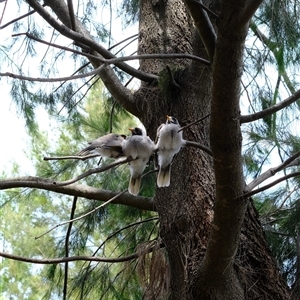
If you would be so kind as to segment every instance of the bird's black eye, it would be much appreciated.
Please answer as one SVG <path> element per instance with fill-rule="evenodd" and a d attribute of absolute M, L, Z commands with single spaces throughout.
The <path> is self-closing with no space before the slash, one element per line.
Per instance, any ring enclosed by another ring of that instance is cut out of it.
<path fill-rule="evenodd" d="M 176 118 L 172 117 L 172 121 L 170 121 L 174 124 L 178 124 L 178 120 Z"/>
<path fill-rule="evenodd" d="M 139 128 L 135 128 L 135 134 L 138 135 L 143 135 L 143 133 L 141 129 Z"/>

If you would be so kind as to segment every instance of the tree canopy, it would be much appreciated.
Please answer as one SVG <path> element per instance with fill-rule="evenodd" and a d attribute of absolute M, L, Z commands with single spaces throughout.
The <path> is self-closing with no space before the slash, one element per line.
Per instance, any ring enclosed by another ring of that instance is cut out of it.
<path fill-rule="evenodd" d="M 10 171 L 2 172 L 0 183 L 2 226 L 2 272 L 1 292 L 4 297 L 34 299 L 62 297 L 67 299 L 203 299 L 299 299 L 300 286 L 299 123 L 299 53 L 299 3 L 295 1 L 196 1 L 192 0 L 130 1 L 43 1 L 18 1 L 17 15 L 4 23 L 10 3 L 2 1 L 1 31 L 10 28 L 13 33 L 0 48 L 1 61 L 0 74 L 1 83 L 10 87 L 11 97 L 26 123 L 26 128 L 31 140 L 31 150 L 28 154 L 36 173 L 28 175 L 18 159 Z M 186 144 L 173 160 L 170 187 L 158 188 L 156 184 L 157 165 L 151 159 L 142 178 L 141 192 L 136 197 L 128 193 L 129 170 L 127 162 L 99 157 L 82 158 L 76 154 L 86 146 L 87 142 L 110 132 L 129 135 L 128 127 L 143 127 L 154 142 L 157 128 L 166 121 L 166 115 L 174 116 L 179 120 Z M 48 133 L 40 130 L 40 122 L 53 122 Z M 137 34 L 129 34 L 120 41 L 121 26 L 125 33 L 133 29 Z M 48 120 L 40 120 L 40 109 L 47 112 Z"/>

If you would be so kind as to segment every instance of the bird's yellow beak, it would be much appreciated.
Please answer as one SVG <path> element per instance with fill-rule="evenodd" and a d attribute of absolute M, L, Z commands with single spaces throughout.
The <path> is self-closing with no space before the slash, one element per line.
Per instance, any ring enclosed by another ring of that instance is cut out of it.
<path fill-rule="evenodd" d="M 168 121 L 171 121 L 172 119 L 172 117 L 168 115 L 166 116 Z"/>
<path fill-rule="evenodd" d="M 134 128 L 128 128 L 132 133 L 134 130 Z"/>

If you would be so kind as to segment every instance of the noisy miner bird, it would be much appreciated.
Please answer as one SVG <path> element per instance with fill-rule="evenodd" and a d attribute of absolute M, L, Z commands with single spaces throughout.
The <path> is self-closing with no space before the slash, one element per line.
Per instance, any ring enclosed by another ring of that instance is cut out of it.
<path fill-rule="evenodd" d="M 89 141 L 89 146 L 85 148 L 78 153 L 76 154 L 79 156 L 84 156 L 88 155 L 92 153 L 96 153 L 102 156 L 102 157 L 111 158 L 117 158 L 123 156 L 123 154 L 122 145 L 126 138 L 126 137 L 127 136 L 119 134 L 112 133 L 105 135 L 98 138 L 90 142 Z"/>
<path fill-rule="evenodd" d="M 141 128 L 136 127 L 134 128 L 129 128 L 133 135 L 126 139 L 123 145 L 123 153 L 127 158 L 130 157 L 134 160 L 129 162 L 129 167 L 131 176 L 128 189 L 129 193 L 136 195 L 139 193 L 141 184 L 141 177 L 144 171 L 149 160 L 155 149 L 155 144 L 146 134 Z"/>
<path fill-rule="evenodd" d="M 186 141 L 182 137 L 182 131 L 179 132 L 180 128 L 181 128 L 177 119 L 171 116 L 167 116 L 167 119 L 165 124 L 160 125 L 157 131 L 157 141 L 156 145 L 157 151 L 157 156 L 159 171 L 157 178 L 157 187 L 167 187 L 170 185 L 171 165 L 174 155 L 178 153 L 183 146 L 185 145 Z"/>

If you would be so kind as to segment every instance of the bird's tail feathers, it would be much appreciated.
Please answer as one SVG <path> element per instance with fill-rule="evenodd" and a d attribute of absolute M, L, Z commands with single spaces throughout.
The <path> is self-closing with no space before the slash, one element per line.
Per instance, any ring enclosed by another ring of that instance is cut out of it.
<path fill-rule="evenodd" d="M 160 168 L 159 171 L 157 178 L 157 186 L 160 187 L 168 187 L 170 184 L 171 166 L 171 164 L 164 168 Z"/>
<path fill-rule="evenodd" d="M 140 176 L 135 178 L 131 177 L 130 180 L 128 190 L 130 194 L 134 195 L 138 195 L 138 194 L 140 190 L 141 182 L 141 178 Z"/>

